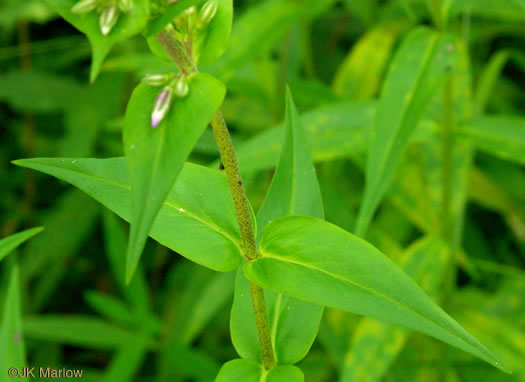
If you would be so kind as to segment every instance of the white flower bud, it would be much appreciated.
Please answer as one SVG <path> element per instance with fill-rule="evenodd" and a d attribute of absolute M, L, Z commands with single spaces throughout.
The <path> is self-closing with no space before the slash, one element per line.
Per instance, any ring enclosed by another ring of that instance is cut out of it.
<path fill-rule="evenodd" d="M 177 97 L 182 98 L 183 98 L 188 94 L 189 90 L 189 86 L 185 77 L 180 77 L 176 82 L 174 88 L 174 92 Z"/>
<path fill-rule="evenodd" d="M 119 14 L 118 8 L 114 5 L 110 5 L 105 8 L 100 15 L 99 24 L 102 35 L 108 35 L 118 20 Z"/>
<path fill-rule="evenodd" d="M 97 6 L 98 1 L 96 0 L 82 0 L 78 2 L 71 8 L 70 12 L 78 14 L 87 13 L 95 9 Z"/>
<path fill-rule="evenodd" d="M 200 10 L 197 21 L 196 25 L 198 29 L 203 29 L 209 24 L 216 14 L 218 7 L 218 0 L 209 0 L 204 4 Z"/>
<path fill-rule="evenodd" d="M 169 80 L 170 76 L 167 74 L 150 74 L 145 76 L 142 80 L 142 82 L 150 86 L 159 86 L 163 85 Z"/>
<path fill-rule="evenodd" d="M 169 86 L 165 86 L 162 90 L 158 95 L 155 100 L 154 108 L 151 117 L 151 124 L 153 128 L 156 128 L 159 124 L 164 118 L 169 110 L 173 99 L 173 89 Z"/>
<path fill-rule="evenodd" d="M 118 6 L 121 11 L 125 13 L 129 12 L 131 9 L 133 5 L 132 2 L 132 0 L 118 0 Z"/>

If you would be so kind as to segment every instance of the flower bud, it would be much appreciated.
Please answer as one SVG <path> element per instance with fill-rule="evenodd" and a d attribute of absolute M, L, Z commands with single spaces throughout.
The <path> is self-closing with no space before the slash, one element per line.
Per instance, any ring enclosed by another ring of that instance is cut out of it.
<path fill-rule="evenodd" d="M 174 92 L 177 97 L 182 98 L 183 98 L 188 94 L 189 90 L 189 86 L 187 82 L 185 77 L 180 77 L 176 82 L 174 88 Z"/>
<path fill-rule="evenodd" d="M 197 21 L 196 25 L 198 29 L 202 29 L 206 27 L 211 21 L 214 17 L 217 11 L 218 7 L 218 0 L 209 0 L 204 4 L 200 10 Z"/>
<path fill-rule="evenodd" d="M 82 0 L 78 2 L 71 8 L 70 12 L 78 14 L 87 13 L 95 9 L 97 6 L 98 1 L 96 0 Z"/>
<path fill-rule="evenodd" d="M 190 6 L 192 7 L 187 8 L 184 12 L 174 19 L 174 22 L 179 31 L 184 34 L 188 32 L 191 26 L 193 18 L 194 18 L 196 11 L 196 7 L 194 6 Z"/>
<path fill-rule="evenodd" d="M 100 15 L 99 24 L 102 34 L 105 35 L 109 34 L 112 29 L 118 20 L 119 14 L 118 8 L 114 5 L 110 5 L 105 8 Z"/>
<path fill-rule="evenodd" d="M 142 82 L 150 86 L 159 86 L 163 85 L 169 80 L 170 76 L 167 74 L 150 74 L 145 76 L 142 80 Z"/>
<path fill-rule="evenodd" d="M 121 11 L 125 13 L 129 12 L 132 7 L 132 0 L 118 0 L 118 7 Z"/>
<path fill-rule="evenodd" d="M 158 95 L 155 100 L 154 108 L 151 117 L 151 123 L 153 128 L 157 127 L 164 118 L 169 110 L 172 102 L 173 96 L 173 89 L 169 86 L 165 86 L 162 90 Z"/>

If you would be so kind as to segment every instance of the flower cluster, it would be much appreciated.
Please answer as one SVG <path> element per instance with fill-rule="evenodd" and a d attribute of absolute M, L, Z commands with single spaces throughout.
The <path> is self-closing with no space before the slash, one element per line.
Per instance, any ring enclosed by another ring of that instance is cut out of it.
<path fill-rule="evenodd" d="M 71 9 L 71 13 L 81 14 L 90 12 L 95 10 L 96 12 L 100 14 L 99 19 L 99 24 L 102 35 L 108 35 L 116 24 L 121 13 L 126 13 L 130 11 L 133 5 L 131 0 L 81 0 L 74 5 Z"/>
<path fill-rule="evenodd" d="M 148 75 L 141 81 L 150 86 L 163 86 L 162 90 L 160 91 L 155 100 L 154 107 L 151 116 L 151 124 L 153 128 L 157 127 L 166 115 L 170 108 L 174 97 L 183 98 L 189 93 L 189 87 L 186 76 L 178 75 L 171 73 L 169 74 L 154 74 Z"/>

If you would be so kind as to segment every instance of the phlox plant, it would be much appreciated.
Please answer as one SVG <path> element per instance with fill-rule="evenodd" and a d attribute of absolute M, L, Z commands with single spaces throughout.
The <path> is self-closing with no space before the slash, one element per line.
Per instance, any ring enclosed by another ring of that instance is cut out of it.
<path fill-rule="evenodd" d="M 378 88 L 378 102 L 343 105 L 349 125 L 361 115 L 372 122 L 364 141 L 366 155 L 352 156 L 365 175 L 355 223 L 343 228 L 325 220 L 327 194 L 314 165 L 322 155 L 309 126 L 311 117 L 303 117 L 293 100 L 301 98 L 300 92 L 284 86 L 284 121 L 274 138 L 280 152 L 262 154 L 276 166 L 269 185 L 256 211 L 248 200 L 243 165 L 258 141 L 237 151 L 222 110 L 231 71 L 243 60 L 243 29 L 256 22 L 268 33 L 252 39 L 263 50 L 269 50 L 272 28 L 277 35 L 280 25 L 264 26 L 264 15 L 283 13 L 283 23 L 296 12 L 303 12 L 302 18 L 333 5 L 333 1 L 270 0 L 241 15 L 243 22 L 232 36 L 233 0 L 46 0 L 54 11 L 88 37 L 92 50 L 90 81 L 95 84 L 112 45 L 138 35 L 155 55 L 165 60 L 166 70 L 146 72 L 127 101 L 122 131 L 123 158 L 27 158 L 13 161 L 15 165 L 48 174 L 73 185 L 130 224 L 126 253 L 115 256 L 120 287 L 137 304 L 145 284 L 141 261 L 148 237 L 201 266 L 223 274 L 235 271 L 233 302 L 229 319 L 230 338 L 239 357 L 222 364 L 215 381 L 305 381 L 301 365 L 319 334 L 326 343 L 329 334 L 319 332 L 324 313 L 334 310 L 364 316 L 350 344 L 344 344 L 343 358 L 337 359 L 340 381 L 381 381 L 407 341 L 409 329 L 441 341 L 440 380 L 450 380 L 455 357 L 475 357 L 506 373 L 511 372 L 505 362 L 466 329 L 469 318 L 457 321 L 448 314 L 458 282 L 458 266 L 469 261 L 461 246 L 466 198 L 465 180 L 477 148 L 523 164 L 523 129 L 510 122 L 500 130 L 489 124 L 497 118 L 483 117 L 483 99 L 473 107 L 468 92 L 468 45 L 464 32 L 464 13 L 473 9 L 445 0 L 405 2 L 414 18 L 406 23 L 392 21 L 369 31 L 336 73 L 333 89 L 340 97 L 370 98 Z M 428 203 L 412 214 L 423 234 L 402 246 L 389 244 L 382 230 L 373 223 L 383 200 L 394 191 L 405 196 L 398 197 L 400 205 L 420 190 L 411 182 L 404 190 L 402 178 L 410 180 L 419 170 L 430 186 Z M 14 266 L 7 296 L 4 321 L 0 357 L 1 370 L 26 366 L 24 342 L 9 340 L 14 332 L 21 332 L 18 269 Z M 208 166 L 187 161 L 198 143 L 210 128 L 221 159 Z M 141 360 L 161 326 L 152 311 L 137 309 L 134 314 L 140 319 Z M 0 260 L 20 244 L 42 230 L 38 227 L 0 240 Z M 426 157 L 422 171 L 407 160 L 415 141 Z M 105 211 L 105 230 L 119 232 L 119 220 Z M 372 340 L 380 361 L 367 361 L 367 342 Z M 129 322 L 132 318 L 111 304 L 110 315 Z M 336 138 L 338 144 L 360 144 L 357 136 Z M 105 299 L 95 294 L 89 298 L 95 306 L 105 306 Z M 344 214 L 349 207 L 338 203 L 335 209 Z M 332 196 L 342 193 L 335 182 Z M 116 378 L 129 381 L 133 374 Z M 37 333 L 29 320 L 27 329 Z M 258 168 L 256 156 L 251 165 Z"/>

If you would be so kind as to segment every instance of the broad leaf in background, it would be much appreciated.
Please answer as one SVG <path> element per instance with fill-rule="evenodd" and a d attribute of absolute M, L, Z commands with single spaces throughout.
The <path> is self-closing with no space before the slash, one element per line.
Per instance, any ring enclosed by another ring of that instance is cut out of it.
<path fill-rule="evenodd" d="M 397 37 L 404 27 L 398 23 L 391 23 L 377 26 L 365 34 L 354 46 L 336 72 L 332 86 L 336 94 L 358 100 L 365 100 L 375 96 L 380 86 L 383 74 L 390 58 L 393 47 Z"/>
<path fill-rule="evenodd" d="M 218 0 L 218 7 L 215 15 L 208 26 L 203 31 L 203 36 L 197 36 L 195 52 L 200 56 L 195 58 L 195 61 L 207 65 L 211 64 L 219 58 L 223 54 L 227 47 L 229 42 L 232 27 L 233 11 L 233 0 Z"/>
<path fill-rule="evenodd" d="M 232 271 L 241 263 L 240 243 L 240 235 L 229 187 L 227 180 L 220 171 L 193 164 L 187 163 L 182 170 L 178 180 L 162 207 L 149 234 L 160 243 L 195 262 L 217 271 Z M 131 206 L 127 167 L 125 158 L 93 159 L 35 158 L 15 161 L 15 164 L 41 171 L 71 183 L 85 192 L 127 221 L 131 220 Z"/>
<path fill-rule="evenodd" d="M 5 304 L 2 310 L 2 319 L 0 329 L 0 367 L 5 371 L 0 377 L 0 381 L 7 381 L 11 380 L 7 373 L 8 368 L 16 367 L 19 370 L 26 366 L 26 355 L 22 329 L 21 314 L 21 307 L 19 273 L 18 266 L 15 265 L 11 270 L 10 280 L 8 286 Z"/>
<path fill-rule="evenodd" d="M 186 159 L 211 119 L 222 103 L 225 93 L 223 84 L 208 74 L 198 73 L 188 77 L 189 93 L 183 98 L 175 97 L 167 114 L 157 128 L 151 128 L 151 114 L 160 88 L 141 84 L 134 90 L 128 105 L 124 122 L 123 141 L 130 177 L 132 214 L 130 237 L 127 255 L 126 282 L 130 281 L 138 263 L 149 232 L 162 205 L 173 185 Z"/>
<path fill-rule="evenodd" d="M 8 255 L 12 251 L 24 242 L 39 233 L 45 228 L 41 227 L 35 227 L 9 236 L 0 240 L 0 261 Z"/>
<path fill-rule="evenodd" d="M 90 77 L 91 83 L 95 80 L 99 72 L 104 59 L 114 44 L 138 33 L 143 29 L 147 22 L 149 15 L 149 0 L 132 0 L 132 6 L 128 13 L 121 14 L 117 22 L 109 34 L 105 36 L 101 33 L 99 22 L 100 15 L 94 11 L 81 14 L 71 12 L 71 8 L 77 3 L 77 0 L 46 0 L 57 12 L 62 17 L 76 28 L 87 36 L 92 47 L 93 55 Z"/>
<path fill-rule="evenodd" d="M 290 216 L 275 220 L 266 227 L 261 237 L 260 244 L 261 258 L 247 263 L 244 267 L 245 274 L 250 280 L 264 288 L 276 291 L 297 298 L 398 324 L 424 333 L 472 354 L 505 371 L 507 370 L 492 353 L 467 332 L 431 300 L 415 282 L 379 251 L 367 242 L 331 224 L 315 218 L 300 216 Z"/>
<path fill-rule="evenodd" d="M 500 19 L 509 22 L 513 21 L 517 22 L 525 20 L 525 3 L 521 0 L 502 0 L 498 1 L 488 0 L 448 0 L 450 16 L 456 16 L 464 12 L 467 12 L 473 15 L 479 16 L 492 19 Z"/>
<path fill-rule="evenodd" d="M 7 102 L 10 106 L 18 110 L 25 111 L 33 111 L 43 113 L 48 112 L 65 110 L 75 104 L 82 96 L 85 89 L 80 83 L 67 77 L 61 77 L 54 74 L 36 70 L 30 72 L 14 69 L 2 74 L 2 80 L 0 84 L 0 100 Z"/>
<path fill-rule="evenodd" d="M 440 86 L 445 77 L 446 71 L 452 59 L 454 50 L 453 37 L 446 35 L 442 35 L 425 27 L 420 27 L 411 32 L 406 38 L 391 64 L 381 92 L 375 125 L 374 138 L 369 151 L 367 163 L 365 191 L 356 226 L 356 232 L 358 236 L 363 236 L 366 232 L 376 209 L 388 188 L 400 161 L 407 143 L 433 95 Z"/>
<path fill-rule="evenodd" d="M 265 0 L 252 6 L 236 20 L 233 26 L 230 42 L 222 58 L 208 68 L 222 80 L 230 79 L 238 69 L 249 63 L 254 59 L 262 56 L 269 52 L 273 46 L 277 44 L 289 28 L 296 22 L 313 18 L 323 12 L 334 0 L 309 0 L 305 2 L 282 0 Z"/>
<path fill-rule="evenodd" d="M 314 161 L 326 161 L 347 156 L 352 153 L 365 151 L 369 141 L 370 130 L 375 114 L 375 102 L 340 102 L 327 106 L 323 106 L 300 115 L 300 120 L 306 140 L 311 148 L 311 156 Z M 247 173 L 276 166 L 282 146 L 285 127 L 281 124 L 275 127 L 266 130 L 239 145 L 237 152 L 238 161 L 242 172 Z"/>
<path fill-rule="evenodd" d="M 481 150 L 501 158 L 516 162 L 517 164 L 525 165 L 525 118 L 520 116 L 506 115 L 490 115 L 476 118 L 458 126 L 458 134 L 470 140 L 475 146 Z"/>
<path fill-rule="evenodd" d="M 345 357 L 342 376 L 340 380 L 345 382 L 358 381 L 369 382 L 382 380 L 383 376 L 402 349 L 410 333 L 407 329 L 393 324 L 389 324 L 370 318 L 363 318 L 360 322 L 353 335 L 351 347 Z M 411 245 L 402 256 L 399 264 L 403 270 L 417 282 L 428 295 L 434 299 L 438 296 L 441 284 L 446 268 L 449 263 L 449 253 L 445 244 L 437 237 L 429 236 Z"/>
<path fill-rule="evenodd" d="M 257 216 L 257 230 L 259 234 L 269 222 L 280 217 L 293 214 L 298 215 L 305 215 L 323 218 L 323 210 L 320 190 L 312 161 L 290 90 L 287 88 L 286 99 L 285 136 L 281 155 L 272 182 Z M 323 310 L 321 306 L 298 300 L 265 290 L 265 301 L 270 320 L 270 328 L 276 361 L 281 364 L 293 364 L 299 362 L 307 353 L 316 337 Z M 237 274 L 234 301 L 231 313 L 230 330 L 233 343 L 240 356 L 260 362 L 260 351 L 250 295 L 249 284 L 241 268 Z"/>
<path fill-rule="evenodd" d="M 238 359 L 227 362 L 223 365 L 215 381 L 216 382 L 230 382 L 234 381 L 253 382 L 280 382 L 284 381 L 289 382 L 304 382 L 304 375 L 300 369 L 291 365 L 280 365 L 269 371 L 263 369 L 261 365 L 253 361 L 244 359 Z"/>

